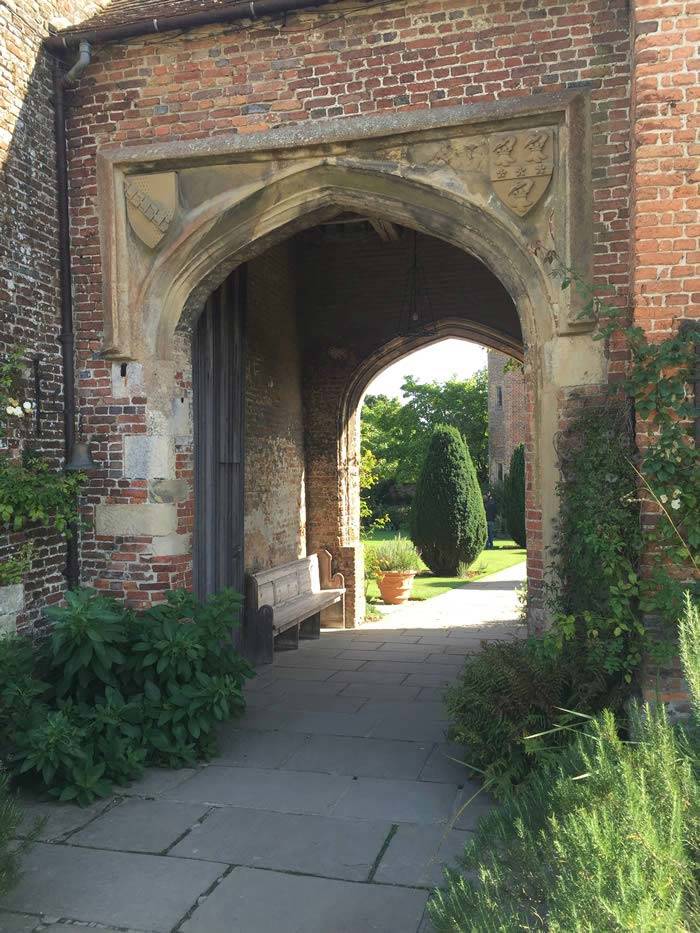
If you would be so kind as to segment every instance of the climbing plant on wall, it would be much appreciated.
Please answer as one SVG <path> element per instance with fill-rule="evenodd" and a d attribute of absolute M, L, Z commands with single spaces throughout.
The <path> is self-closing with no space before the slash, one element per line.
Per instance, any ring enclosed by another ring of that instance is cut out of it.
<path fill-rule="evenodd" d="M 584 316 L 594 315 L 597 322 L 596 340 L 622 338 L 630 355 L 622 381 L 611 388 L 608 398 L 588 406 L 570 423 L 560 450 L 562 474 L 559 490 L 562 505 L 555 564 L 557 571 L 555 624 L 550 641 L 583 636 L 611 672 L 620 672 L 629 683 L 645 652 L 663 658 L 673 649 L 672 627 L 681 612 L 683 590 L 698 577 L 698 552 L 700 548 L 700 470 L 691 432 L 694 409 L 690 385 L 697 334 L 684 329 L 652 342 L 642 328 L 627 322 L 624 310 L 611 306 L 597 289 L 573 271 L 561 267 L 563 289 L 574 287 L 582 299 Z M 652 636 L 646 622 L 648 616 L 668 625 Z"/>

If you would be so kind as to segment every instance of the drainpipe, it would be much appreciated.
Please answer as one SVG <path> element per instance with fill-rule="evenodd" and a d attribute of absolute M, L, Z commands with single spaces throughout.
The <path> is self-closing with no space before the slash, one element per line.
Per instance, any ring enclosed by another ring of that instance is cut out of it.
<path fill-rule="evenodd" d="M 65 98 L 64 91 L 66 84 L 77 79 L 90 62 L 90 43 L 81 39 L 79 46 L 79 56 L 72 68 L 65 74 L 59 60 L 54 61 L 53 77 L 57 196 L 59 275 L 61 328 L 60 335 L 63 369 L 64 417 L 64 451 L 66 469 L 72 463 L 75 443 L 75 420 L 76 416 L 73 308 L 68 179 L 65 119 Z M 78 529 L 73 527 L 67 541 L 66 566 L 65 573 L 69 588 L 79 584 Z"/>
<path fill-rule="evenodd" d="M 95 29 L 69 32 L 66 36 L 54 35 L 45 40 L 46 47 L 55 52 L 71 47 L 84 40 L 92 43 L 117 41 L 139 36 L 177 30 L 185 30 L 218 23 L 228 23 L 245 19 L 256 19 L 268 16 L 283 15 L 300 10 L 323 6 L 336 0 L 246 0 L 241 2 L 210 9 L 185 14 L 165 16 Z M 368 0 L 367 6 L 372 6 L 372 0 Z"/>

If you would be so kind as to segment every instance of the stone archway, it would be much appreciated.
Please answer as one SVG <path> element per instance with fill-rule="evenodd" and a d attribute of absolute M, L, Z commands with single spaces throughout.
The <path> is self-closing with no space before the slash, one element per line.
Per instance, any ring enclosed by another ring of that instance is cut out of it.
<path fill-rule="evenodd" d="M 104 252 L 106 326 L 104 354 L 118 360 L 134 360 L 156 374 L 151 379 L 155 424 L 167 421 L 170 402 L 162 378 L 188 365 L 175 358 L 176 335 L 198 312 L 207 296 L 232 270 L 287 237 L 347 210 L 405 226 L 446 242 L 479 259 L 507 289 L 517 309 L 524 342 L 531 395 L 530 503 L 534 543 L 530 582 L 541 587 L 545 553 L 556 512 L 557 463 L 553 442 L 572 390 L 605 384 L 605 362 L 600 345 L 591 341 L 591 321 L 582 319 L 572 292 L 563 292 L 544 257 L 550 254 L 586 273 L 591 259 L 589 192 L 586 169 L 589 152 L 588 104 L 585 96 L 572 92 L 523 101 L 366 120 L 350 120 L 244 139 L 238 137 L 109 151 L 99 158 L 99 196 L 103 206 L 101 236 Z M 347 423 L 347 412 L 338 411 L 339 424 Z M 502 337 L 485 334 L 495 346 Z M 342 534 L 329 545 L 342 547 Z M 135 532 L 145 532 L 136 519 Z"/>

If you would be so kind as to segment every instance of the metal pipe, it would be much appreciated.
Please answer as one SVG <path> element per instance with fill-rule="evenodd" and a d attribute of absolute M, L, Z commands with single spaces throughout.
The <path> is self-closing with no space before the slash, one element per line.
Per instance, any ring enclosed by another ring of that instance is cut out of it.
<path fill-rule="evenodd" d="M 109 26 L 90 30 L 72 32 L 66 36 L 56 35 L 48 37 L 45 41 L 46 47 L 54 52 L 69 48 L 82 41 L 97 43 L 114 41 L 175 30 L 184 30 L 217 23 L 228 23 L 245 19 L 256 19 L 267 16 L 273 16 L 325 5 L 336 0 L 246 0 L 239 3 L 191 13 L 159 17 L 125 24 Z"/>
<path fill-rule="evenodd" d="M 64 84 L 72 83 L 77 80 L 85 69 L 90 64 L 91 58 L 91 43 L 86 39 L 79 40 L 79 57 L 70 69 L 65 75 L 64 80 Z"/>
<path fill-rule="evenodd" d="M 71 463 L 75 442 L 76 399 L 75 394 L 75 343 L 73 322 L 72 267 L 70 241 L 70 228 L 66 130 L 65 125 L 65 85 L 70 80 L 75 80 L 89 64 L 91 51 L 89 43 L 82 39 L 78 59 L 65 75 L 61 62 L 55 59 L 53 71 L 54 117 L 56 163 L 59 276 L 61 330 L 59 337 L 62 349 L 64 410 L 64 453 L 66 465 Z M 78 528 L 73 526 L 67 539 L 66 554 L 66 577 L 69 587 L 76 587 L 79 582 Z"/>

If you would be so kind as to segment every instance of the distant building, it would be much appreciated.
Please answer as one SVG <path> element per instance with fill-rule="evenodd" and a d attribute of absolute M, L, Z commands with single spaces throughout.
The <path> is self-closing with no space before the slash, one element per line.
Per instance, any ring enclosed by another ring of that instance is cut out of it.
<path fill-rule="evenodd" d="M 509 357 L 499 352 L 490 350 L 488 354 L 488 382 L 489 386 L 488 405 L 489 437 L 489 479 L 492 484 L 501 480 L 508 471 L 511 455 L 515 447 L 525 442 L 526 422 L 526 401 L 524 376 L 519 369 L 505 370 Z"/>

